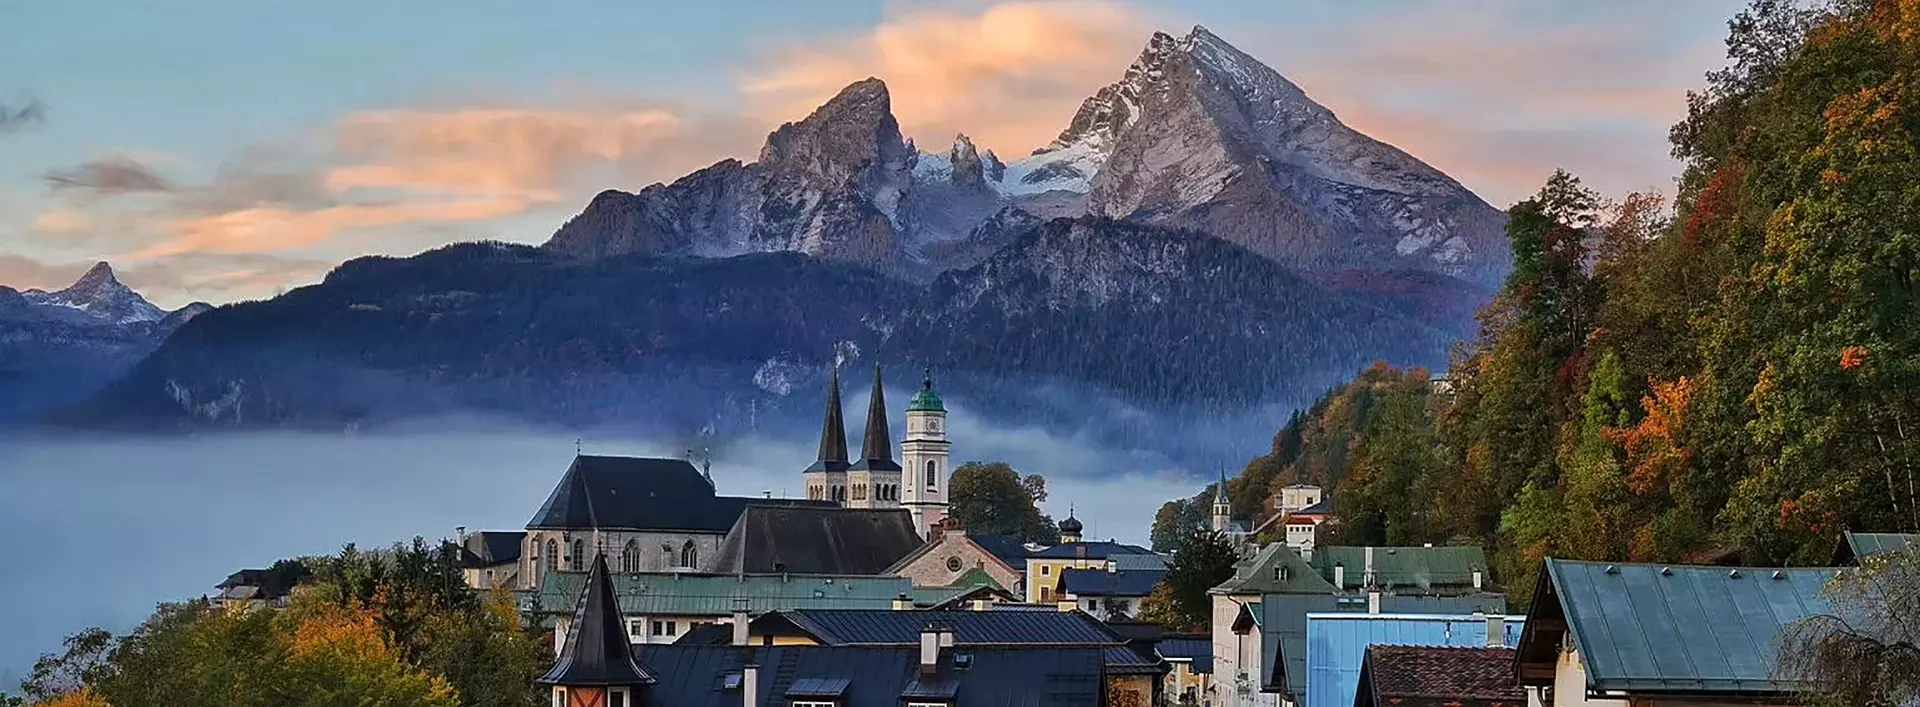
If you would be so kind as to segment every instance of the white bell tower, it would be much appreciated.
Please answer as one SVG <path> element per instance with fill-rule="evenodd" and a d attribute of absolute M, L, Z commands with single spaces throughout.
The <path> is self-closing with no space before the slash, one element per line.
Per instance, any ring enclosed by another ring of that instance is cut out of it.
<path fill-rule="evenodd" d="M 902 442 L 903 490 L 900 504 L 910 511 L 914 526 L 924 539 L 931 536 L 931 527 L 947 518 L 948 503 L 945 495 L 951 473 L 946 411 L 940 396 L 933 388 L 930 368 L 928 368 L 920 391 L 913 397 L 907 409 L 906 432 Z"/>

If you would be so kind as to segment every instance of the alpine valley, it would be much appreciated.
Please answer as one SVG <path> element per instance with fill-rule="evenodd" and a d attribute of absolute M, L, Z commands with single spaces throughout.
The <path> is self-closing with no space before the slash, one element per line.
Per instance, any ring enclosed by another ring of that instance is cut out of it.
<path fill-rule="evenodd" d="M 805 118 L 772 131 L 754 162 L 727 159 L 666 184 L 599 194 L 540 247 L 468 242 L 405 258 L 365 257 L 342 264 L 319 283 L 267 300 L 221 307 L 196 318 L 90 399 L 46 414 L 60 424 L 143 429 L 219 426 L 355 427 L 450 413 L 480 413 L 561 425 L 713 434 L 814 425 L 832 362 L 883 363 L 903 387 L 931 365 L 951 399 L 978 415 L 1096 436 L 1175 456 L 1225 419 L 1246 423 L 1220 438 L 1259 439 L 1293 408 L 1375 360 L 1438 367 L 1511 266 L 1502 213 L 1441 172 L 1391 146 L 1351 130 L 1289 80 L 1200 27 L 1182 38 L 1157 33 L 1120 80 L 1087 99 L 1056 140 L 1027 156 L 1007 160 L 959 135 L 947 149 L 924 151 L 902 135 L 884 82 L 856 81 Z"/>

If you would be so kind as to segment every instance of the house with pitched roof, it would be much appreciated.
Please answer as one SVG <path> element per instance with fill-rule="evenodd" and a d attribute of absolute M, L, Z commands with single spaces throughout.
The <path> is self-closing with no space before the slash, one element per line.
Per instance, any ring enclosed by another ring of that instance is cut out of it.
<path fill-rule="evenodd" d="M 1032 552 L 1019 538 L 1002 535 L 974 535 L 967 532 L 956 518 L 947 518 L 940 524 L 931 540 L 905 556 L 886 570 L 886 574 L 909 578 L 916 587 L 945 587 L 974 586 L 985 583 L 1010 592 L 1022 589 L 1025 560 Z"/>
<path fill-rule="evenodd" d="M 1451 647 L 1392 645 L 1374 645 L 1366 649 L 1354 698 L 1339 705 L 1358 707 L 1527 707 L 1534 704 L 1514 681 L 1510 671 L 1515 651 L 1504 647 Z"/>
<path fill-rule="evenodd" d="M 1515 678 L 1544 704 L 1611 706 L 1668 705 L 1694 707 L 1792 703 L 1807 685 L 1779 674 L 1779 640 L 1796 622 L 1833 611 L 1822 590 L 1837 572 L 1838 568 L 1758 568 L 1594 562 L 1548 559 L 1540 575 L 1514 662 Z"/>
<path fill-rule="evenodd" d="M 1059 524 L 1062 543 L 1029 553 L 1026 558 L 1024 598 L 1028 603 L 1057 603 L 1063 591 L 1061 581 L 1067 569 L 1108 569 L 1110 560 L 1123 569 L 1165 569 L 1165 557 L 1146 548 L 1112 541 L 1083 541 L 1079 535 L 1084 526 L 1071 514 Z"/>
<path fill-rule="evenodd" d="M 1122 570 L 1117 559 L 1112 559 L 1103 568 L 1091 569 L 1068 568 L 1062 571 L 1060 594 L 1057 601 L 1063 606 L 1075 607 L 1104 621 L 1115 620 L 1125 621 L 1137 616 L 1145 599 L 1165 577 L 1168 572 L 1163 568 Z"/>
<path fill-rule="evenodd" d="M 705 566 L 709 571 L 736 575 L 763 574 L 880 575 L 923 544 L 912 523 L 910 513 L 903 508 L 879 509 L 840 508 L 815 505 L 774 505 L 750 504 L 742 511 L 716 547 L 711 561 Z"/>
<path fill-rule="evenodd" d="M 479 589 L 520 589 L 520 561 L 526 533 L 518 532 L 483 531 L 472 533 L 461 532 L 459 539 L 461 568 L 468 586 Z"/>

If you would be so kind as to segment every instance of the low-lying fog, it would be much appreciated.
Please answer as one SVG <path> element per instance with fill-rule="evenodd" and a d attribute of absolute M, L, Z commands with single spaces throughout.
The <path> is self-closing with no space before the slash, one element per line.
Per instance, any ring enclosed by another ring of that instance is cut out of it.
<path fill-rule="evenodd" d="M 144 619 L 158 602 L 202 596 L 234 569 L 265 566 L 277 558 L 334 552 L 347 542 L 377 547 L 417 536 L 450 537 L 458 525 L 472 530 L 521 528 L 544 500 L 575 451 L 573 434 L 486 427 L 359 436 L 292 433 L 202 434 L 175 438 L 36 436 L 0 437 L 0 535 L 10 546 L 0 574 L 0 692 L 11 692 L 39 653 L 56 650 L 63 637 L 92 625 L 122 633 Z M 955 460 L 1006 460 L 1024 473 L 1043 473 L 1050 482 L 1046 511 L 1060 519 L 1071 502 L 1091 537 L 1145 543 L 1153 514 L 1164 500 L 1194 494 L 1206 474 L 1175 468 L 1163 458 L 1108 453 L 1079 440 L 1063 440 L 1031 429 L 981 430 L 957 415 L 953 439 Z M 737 442 L 715 452 L 713 474 L 723 494 L 793 496 L 801 490 L 799 471 L 814 459 L 814 439 L 766 439 Z M 584 439 L 587 453 L 680 456 L 672 443 L 602 437 Z"/>

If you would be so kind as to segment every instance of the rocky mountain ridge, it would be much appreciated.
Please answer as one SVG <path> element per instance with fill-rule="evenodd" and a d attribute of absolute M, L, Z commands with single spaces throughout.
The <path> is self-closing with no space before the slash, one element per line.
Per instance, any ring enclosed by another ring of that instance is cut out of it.
<path fill-rule="evenodd" d="M 168 313 L 118 281 L 109 263 L 99 262 L 69 287 L 50 292 L 34 289 L 19 291 L 0 285 L 0 422 L 31 416 L 44 409 L 82 399 L 126 371 L 185 323 L 212 308 L 199 301 Z"/>

